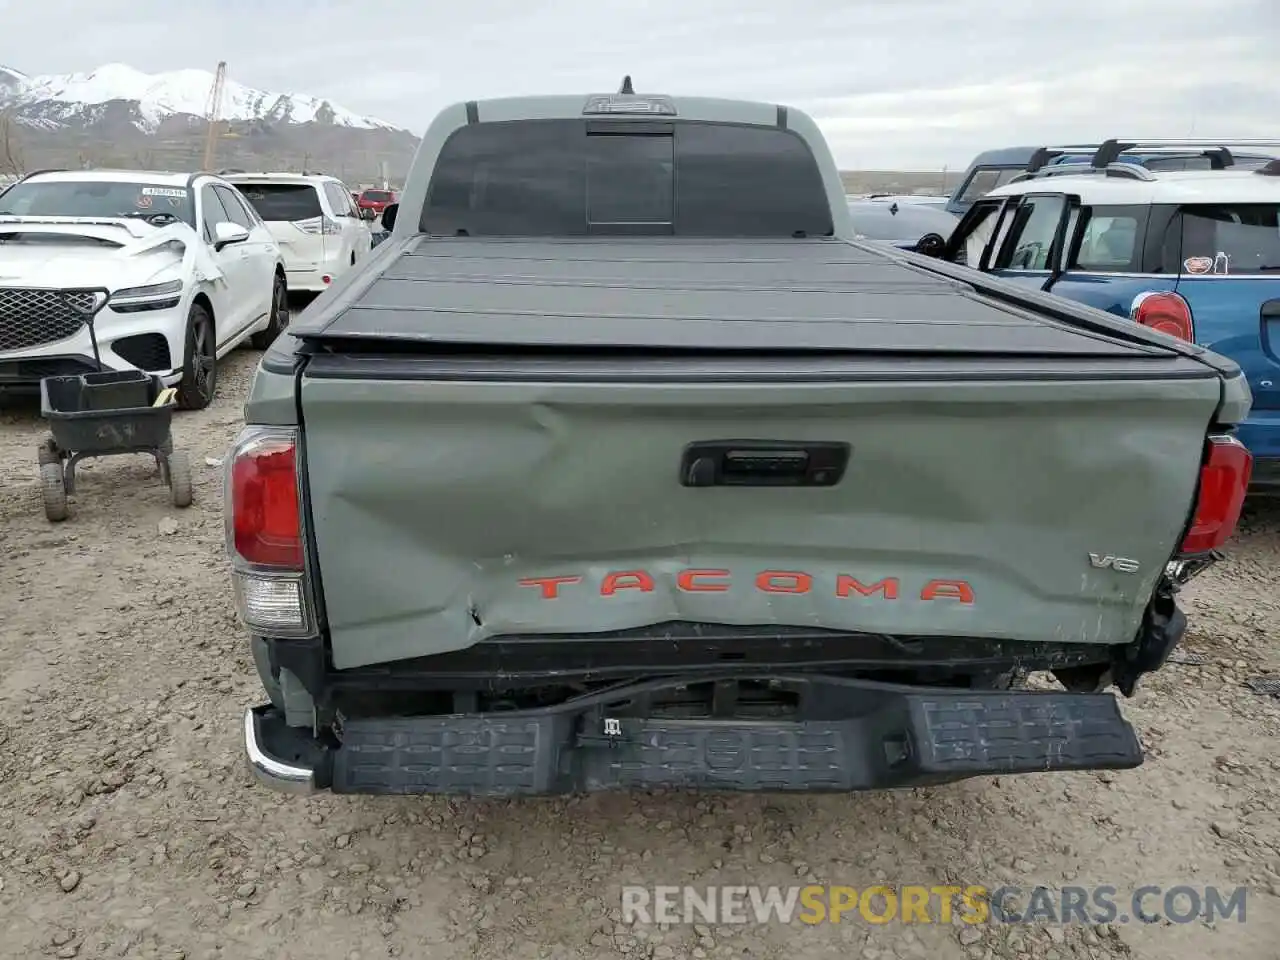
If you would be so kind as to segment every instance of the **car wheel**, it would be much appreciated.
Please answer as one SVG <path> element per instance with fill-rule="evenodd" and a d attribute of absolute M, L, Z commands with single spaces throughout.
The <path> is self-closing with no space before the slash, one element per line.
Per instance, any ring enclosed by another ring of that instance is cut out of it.
<path fill-rule="evenodd" d="M 266 350 L 289 323 L 289 308 L 286 281 L 281 276 L 275 275 L 273 286 L 270 321 L 267 328 L 251 336 L 251 343 L 254 348 Z"/>
<path fill-rule="evenodd" d="M 178 386 L 178 406 L 185 410 L 197 410 L 207 408 L 215 397 L 217 382 L 216 333 L 211 313 L 199 304 L 193 304 L 190 309 L 187 326 L 182 378 Z"/>

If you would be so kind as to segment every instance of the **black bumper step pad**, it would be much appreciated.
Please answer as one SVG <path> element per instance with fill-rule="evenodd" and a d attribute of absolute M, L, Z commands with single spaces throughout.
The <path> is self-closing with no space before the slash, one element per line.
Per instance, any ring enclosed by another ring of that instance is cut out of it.
<path fill-rule="evenodd" d="M 541 710 L 474 715 L 346 720 L 341 733 L 341 745 L 326 754 L 326 770 L 318 771 L 318 785 L 343 793 L 497 796 L 556 794 L 634 788 L 675 787 L 719 791 L 848 791 L 929 785 L 986 775 L 1137 767 L 1144 759 L 1139 741 L 1110 694 L 1015 691 L 940 691 L 834 678 L 809 678 L 784 681 L 805 689 L 819 716 L 805 720 L 677 719 L 626 715 L 625 702 L 659 693 L 662 683 L 640 684 Z"/>

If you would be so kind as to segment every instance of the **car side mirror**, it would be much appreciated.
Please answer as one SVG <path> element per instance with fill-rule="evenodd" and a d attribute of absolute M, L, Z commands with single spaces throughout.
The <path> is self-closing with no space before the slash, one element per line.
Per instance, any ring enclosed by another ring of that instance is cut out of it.
<path fill-rule="evenodd" d="M 929 257 L 940 258 L 946 249 L 946 241 L 939 233 L 927 233 L 915 245 L 915 252 Z"/>
<path fill-rule="evenodd" d="M 361 208 L 359 214 L 361 218 L 366 221 L 375 221 L 377 218 L 377 212 L 371 208 Z"/>
<path fill-rule="evenodd" d="M 214 228 L 214 251 L 220 251 L 229 245 L 247 241 L 250 237 L 250 231 L 241 226 L 230 222 L 223 221 L 216 224 Z"/>
<path fill-rule="evenodd" d="M 400 203 L 396 202 L 387 205 L 384 209 L 382 215 L 382 224 L 385 230 L 389 231 L 393 230 L 396 220 L 399 204 Z"/>

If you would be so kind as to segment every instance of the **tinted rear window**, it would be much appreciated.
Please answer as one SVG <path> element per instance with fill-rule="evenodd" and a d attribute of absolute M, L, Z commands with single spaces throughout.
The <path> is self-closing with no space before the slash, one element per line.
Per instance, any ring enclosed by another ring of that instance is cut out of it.
<path fill-rule="evenodd" d="M 1182 242 L 1183 272 L 1229 274 L 1270 273 L 1280 276 L 1280 204 L 1234 204 L 1230 205 L 1196 205 L 1184 207 L 1182 211 Z"/>
<path fill-rule="evenodd" d="M 309 184 L 265 184 L 238 184 L 239 190 L 249 201 L 264 221 L 300 221 L 322 216 L 323 211 L 316 188 Z"/>
<path fill-rule="evenodd" d="M 363 194 L 364 198 L 370 201 L 379 202 L 387 201 L 391 199 L 391 195 L 388 191 L 372 190 L 368 190 Z"/>
<path fill-rule="evenodd" d="M 792 132 L 770 128 L 692 122 L 527 120 L 473 124 L 456 131 L 444 144 L 432 177 L 419 229 L 435 235 L 508 236 L 663 235 L 734 237 L 826 236 L 834 232 L 827 196 L 817 163 L 804 141 Z"/>

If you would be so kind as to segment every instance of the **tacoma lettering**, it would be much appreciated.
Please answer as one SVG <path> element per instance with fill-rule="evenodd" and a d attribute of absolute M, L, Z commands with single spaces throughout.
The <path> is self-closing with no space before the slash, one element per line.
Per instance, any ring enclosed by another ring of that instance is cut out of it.
<path fill-rule="evenodd" d="M 749 590 L 769 594 L 803 595 L 829 591 L 839 598 L 874 598 L 887 601 L 898 601 L 902 595 L 901 579 L 897 577 L 885 577 L 868 584 L 846 574 L 839 574 L 829 581 L 803 571 L 785 570 L 762 570 L 749 579 Z M 621 594 L 655 592 L 659 578 L 644 569 L 610 571 L 604 575 L 596 587 L 585 583 L 584 588 L 606 597 Z M 676 590 L 686 593 L 725 593 L 733 587 L 733 580 L 729 570 L 692 568 L 677 571 L 674 578 Z M 923 582 L 916 596 L 922 601 L 941 601 L 965 604 L 974 603 L 974 590 L 967 581 L 952 579 L 930 579 Z M 585 580 L 581 574 L 522 578 L 519 586 L 538 589 L 541 599 L 554 600 L 562 598 L 565 588 L 574 589 Z"/>

